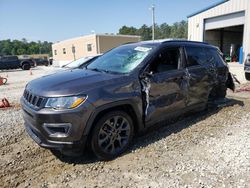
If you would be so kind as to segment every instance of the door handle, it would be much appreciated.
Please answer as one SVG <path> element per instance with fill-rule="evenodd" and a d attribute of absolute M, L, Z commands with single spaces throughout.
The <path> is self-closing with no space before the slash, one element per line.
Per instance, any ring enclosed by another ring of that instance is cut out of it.
<path fill-rule="evenodd" d="M 209 71 L 214 73 L 216 70 L 214 68 L 210 68 L 208 69 Z"/>

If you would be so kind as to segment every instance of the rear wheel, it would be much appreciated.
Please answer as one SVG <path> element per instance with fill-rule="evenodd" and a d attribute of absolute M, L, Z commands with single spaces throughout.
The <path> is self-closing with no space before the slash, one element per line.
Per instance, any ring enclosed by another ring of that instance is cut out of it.
<path fill-rule="evenodd" d="M 25 63 L 22 65 L 22 69 L 25 70 L 29 70 L 31 67 L 29 63 Z"/>
<path fill-rule="evenodd" d="M 245 71 L 245 76 L 246 80 L 250 81 L 250 73 L 246 73 Z"/>
<path fill-rule="evenodd" d="M 224 98 L 226 97 L 227 89 L 228 88 L 224 85 L 219 85 L 221 86 L 217 86 L 214 88 L 212 90 L 209 97 L 211 99 L 209 100 Z"/>
<path fill-rule="evenodd" d="M 118 156 L 124 152 L 128 147 L 132 140 L 134 132 L 134 128 L 132 119 L 131 118 L 127 113 L 120 111 L 116 111 L 105 114 L 100 120 L 99 120 L 94 128 L 93 133 L 92 131 L 91 147 L 95 155 L 99 158 L 103 160 L 110 160 Z"/>

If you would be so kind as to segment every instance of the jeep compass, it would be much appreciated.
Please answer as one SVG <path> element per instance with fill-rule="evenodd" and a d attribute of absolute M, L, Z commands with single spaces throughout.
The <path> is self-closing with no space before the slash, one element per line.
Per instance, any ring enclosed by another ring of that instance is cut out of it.
<path fill-rule="evenodd" d="M 221 57 L 217 48 L 206 43 L 195 42 L 180 40 L 166 40 L 162 41 L 150 41 L 126 44 L 113 49 L 93 61 L 85 67 L 53 74 L 36 79 L 28 83 L 21 98 L 21 102 L 26 131 L 35 142 L 41 146 L 53 150 L 58 150 L 65 154 L 69 151 L 84 151 L 85 145 L 89 146 L 97 157 L 104 160 L 110 160 L 122 154 L 127 148 L 136 134 L 152 126 L 191 111 L 200 111 L 205 109 L 209 100 L 225 97 L 227 88 L 234 89 L 234 84 L 227 66 Z"/>

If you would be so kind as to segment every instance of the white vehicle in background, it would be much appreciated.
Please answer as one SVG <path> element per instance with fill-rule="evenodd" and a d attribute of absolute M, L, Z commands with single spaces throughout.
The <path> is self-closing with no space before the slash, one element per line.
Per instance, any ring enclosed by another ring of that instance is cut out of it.
<path fill-rule="evenodd" d="M 102 55 L 103 54 L 99 54 L 95 56 L 90 56 L 81 58 L 71 62 L 67 64 L 62 66 L 63 67 L 53 67 L 53 68 L 50 72 L 49 70 L 49 74 L 53 74 L 59 72 L 71 69 L 79 68 L 83 68 L 90 63 Z"/>
<path fill-rule="evenodd" d="M 102 55 L 100 54 L 99 54 L 95 56 L 90 56 L 81 58 L 71 62 L 67 64 L 62 66 L 63 69 L 71 69 L 78 68 L 82 68 L 99 57 L 100 56 Z"/>

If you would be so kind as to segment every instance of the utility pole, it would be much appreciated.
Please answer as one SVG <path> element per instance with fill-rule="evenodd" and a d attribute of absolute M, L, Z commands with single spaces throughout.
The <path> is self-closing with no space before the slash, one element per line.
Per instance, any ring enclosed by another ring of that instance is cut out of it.
<path fill-rule="evenodd" d="M 152 39 L 154 42 L 155 36 L 155 6 L 153 3 L 151 7 L 150 8 L 150 9 L 152 12 Z"/>

